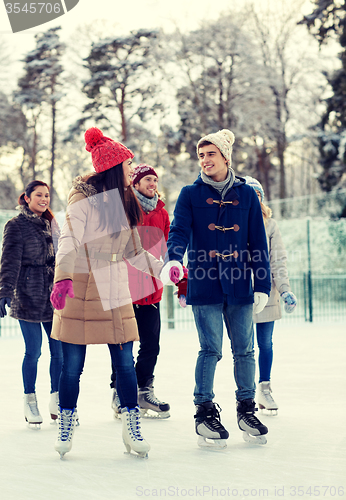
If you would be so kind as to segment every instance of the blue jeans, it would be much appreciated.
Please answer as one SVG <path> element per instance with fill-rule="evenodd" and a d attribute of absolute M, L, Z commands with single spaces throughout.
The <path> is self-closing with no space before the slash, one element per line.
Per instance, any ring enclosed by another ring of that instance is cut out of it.
<path fill-rule="evenodd" d="M 24 388 L 24 393 L 27 394 L 34 393 L 37 375 L 37 370 L 38 360 L 41 355 L 42 335 L 41 323 L 37 323 L 19 320 L 19 322 L 25 344 L 25 353 L 22 366 L 22 372 Z M 52 322 L 43 322 L 42 324 L 48 338 L 50 353 L 50 370 L 51 392 L 57 392 L 62 364 L 62 351 L 61 342 L 51 338 Z"/>
<path fill-rule="evenodd" d="M 259 350 L 258 365 L 259 363 L 259 382 L 270 381 L 272 363 L 273 361 L 273 348 L 272 337 L 274 326 L 274 321 L 269 322 L 261 323 L 256 323 L 257 342 Z"/>
<path fill-rule="evenodd" d="M 63 365 L 60 379 L 59 390 L 59 399 L 61 408 L 72 409 L 76 407 L 79 393 L 79 389 L 80 377 L 83 371 L 86 353 L 86 345 L 80 345 L 61 342 L 63 353 Z M 112 363 L 116 371 L 116 378 L 117 390 L 122 407 L 134 408 L 138 405 L 137 396 L 137 381 L 132 350 L 133 342 L 129 342 L 124 344 L 108 344 Z"/>
<path fill-rule="evenodd" d="M 233 354 L 235 382 L 237 386 L 236 395 L 236 400 L 254 399 L 255 393 L 255 381 L 254 336 L 252 319 L 253 311 L 253 304 L 241 305 L 230 305 L 224 304 L 192 306 L 192 308 L 199 337 L 200 346 L 195 371 L 195 378 L 194 403 L 199 404 L 213 400 L 214 396 L 213 388 L 215 371 L 217 362 L 222 358 L 223 324 L 224 319 Z"/>

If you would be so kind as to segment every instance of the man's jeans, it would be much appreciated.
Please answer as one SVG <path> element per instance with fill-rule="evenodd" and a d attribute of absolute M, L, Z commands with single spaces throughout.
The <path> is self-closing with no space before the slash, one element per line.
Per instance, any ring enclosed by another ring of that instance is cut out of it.
<path fill-rule="evenodd" d="M 63 353 L 63 365 L 60 379 L 59 390 L 59 399 L 61 408 L 72 409 L 76 407 L 79 393 L 79 384 L 84 365 L 86 353 L 86 345 L 80 345 L 61 342 Z M 109 349 L 111 356 L 112 363 L 116 370 L 117 390 L 122 407 L 134 408 L 138 405 L 137 398 L 137 383 L 132 350 L 133 346 L 133 342 L 128 342 L 124 344 L 108 344 Z"/>
<path fill-rule="evenodd" d="M 234 376 L 237 387 L 236 394 L 236 400 L 254 399 L 255 393 L 255 382 L 254 335 L 252 318 L 253 314 L 253 304 L 241 305 L 229 305 L 225 304 L 203 305 L 199 306 L 193 305 L 192 308 L 199 337 L 200 347 L 195 372 L 194 404 L 200 404 L 214 399 L 213 387 L 216 364 L 222 357 L 223 325 L 223 317 L 225 322 L 228 335 L 230 340 L 234 363 Z"/>
<path fill-rule="evenodd" d="M 272 337 L 274 326 L 274 321 L 269 322 L 261 323 L 256 323 L 257 342 L 259 350 L 259 356 L 258 360 L 259 366 L 259 382 L 270 381 L 272 363 L 273 361 L 273 350 Z"/>
<path fill-rule="evenodd" d="M 35 392 L 35 387 L 37 375 L 37 370 L 38 360 L 41 354 L 42 338 L 42 332 L 41 323 L 37 323 L 19 320 L 19 322 L 25 344 L 25 353 L 22 366 L 22 374 L 25 394 L 30 394 Z M 51 338 L 52 322 L 43 322 L 42 324 L 48 338 L 51 359 L 50 360 L 50 370 L 51 392 L 57 392 L 62 364 L 62 349 L 60 341 Z"/>

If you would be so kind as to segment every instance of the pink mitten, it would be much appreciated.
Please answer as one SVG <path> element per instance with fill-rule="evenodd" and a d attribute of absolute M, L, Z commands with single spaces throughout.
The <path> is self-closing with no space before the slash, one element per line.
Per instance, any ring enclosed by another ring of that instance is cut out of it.
<path fill-rule="evenodd" d="M 66 295 L 68 294 L 70 298 L 74 298 L 73 284 L 70 279 L 66 279 L 61 281 L 54 284 L 52 292 L 50 298 L 52 304 L 55 309 L 60 310 L 65 307 L 66 299 Z"/>
<path fill-rule="evenodd" d="M 169 271 L 169 277 L 172 282 L 176 284 L 177 283 L 179 282 L 180 278 L 180 271 L 178 267 L 173 265 Z"/>

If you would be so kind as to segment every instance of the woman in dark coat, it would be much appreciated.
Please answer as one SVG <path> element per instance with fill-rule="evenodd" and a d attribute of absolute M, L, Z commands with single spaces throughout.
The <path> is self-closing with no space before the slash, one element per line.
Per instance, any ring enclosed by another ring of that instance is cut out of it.
<path fill-rule="evenodd" d="M 51 418 L 55 420 L 58 414 L 58 386 L 62 363 L 62 351 L 60 342 L 51 338 L 53 311 L 50 298 L 54 275 L 55 257 L 53 238 L 57 241 L 59 234 L 58 226 L 49 207 L 50 198 L 48 184 L 38 180 L 34 180 L 29 183 L 23 194 L 18 198 L 20 214 L 8 221 L 4 227 L 0 275 L 0 316 L 4 317 L 6 313 L 5 304 L 10 308 L 10 316 L 18 319 L 25 343 L 25 353 L 22 368 L 24 391 L 24 416 L 28 423 L 39 427 L 42 422 L 42 417 L 38 409 L 35 388 L 38 360 L 41 354 L 42 335 L 41 322 L 48 338 L 51 358 L 50 365 L 51 393 L 49 407 Z"/>

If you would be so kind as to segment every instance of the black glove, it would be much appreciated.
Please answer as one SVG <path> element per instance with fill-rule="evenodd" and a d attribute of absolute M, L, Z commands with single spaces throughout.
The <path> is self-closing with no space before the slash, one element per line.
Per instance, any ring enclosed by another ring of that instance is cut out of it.
<path fill-rule="evenodd" d="M 11 298 L 5 297 L 0 299 L 0 317 L 3 318 L 7 314 L 5 306 L 7 303 L 7 305 L 10 309 L 11 305 Z"/>

